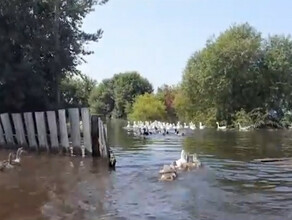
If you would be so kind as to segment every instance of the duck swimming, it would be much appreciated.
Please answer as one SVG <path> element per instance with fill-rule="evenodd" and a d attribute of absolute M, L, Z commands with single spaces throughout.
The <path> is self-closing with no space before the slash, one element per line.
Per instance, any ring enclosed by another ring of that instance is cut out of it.
<path fill-rule="evenodd" d="M 181 158 L 179 160 L 175 161 L 176 167 L 180 168 L 182 165 L 182 164 L 187 163 L 187 155 L 186 155 L 184 150 L 182 150 L 181 153 Z"/>
<path fill-rule="evenodd" d="M 176 172 L 175 166 L 171 165 L 164 165 L 163 169 L 158 172 L 161 174 L 163 174 Z"/>
<path fill-rule="evenodd" d="M 12 153 L 9 153 L 8 158 L 8 160 L 3 160 L 5 161 L 0 162 L 0 171 L 4 171 L 5 169 L 9 169 L 15 167 L 11 164 L 12 162 Z"/>
<path fill-rule="evenodd" d="M 21 155 L 24 151 L 22 147 L 20 149 L 19 147 L 16 153 L 16 156 L 14 160 L 12 160 L 12 163 L 16 165 L 20 165 L 21 159 L 20 157 Z"/>
<path fill-rule="evenodd" d="M 174 166 L 172 165 L 164 165 L 162 170 L 159 171 L 160 174 L 162 174 L 160 178 L 161 181 L 173 181 L 177 176 L 176 170 Z"/>
<path fill-rule="evenodd" d="M 163 173 L 160 179 L 162 181 L 172 181 L 176 179 L 177 175 L 176 173 L 165 173 L 164 175 Z"/>
<path fill-rule="evenodd" d="M 114 154 L 112 150 L 109 150 L 109 167 L 114 169 L 116 164 L 116 159 Z"/>

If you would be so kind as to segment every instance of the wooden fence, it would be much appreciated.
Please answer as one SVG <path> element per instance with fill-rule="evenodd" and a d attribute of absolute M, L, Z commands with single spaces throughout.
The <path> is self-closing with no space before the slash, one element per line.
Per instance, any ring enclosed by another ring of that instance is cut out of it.
<path fill-rule="evenodd" d="M 96 116 L 91 116 L 88 108 L 71 108 L 66 110 L 62 109 L 55 111 L 16 113 L 10 114 L 6 113 L 0 114 L 0 146 L 4 148 L 16 148 L 20 146 L 24 146 L 30 150 L 35 150 L 40 151 L 45 150 L 51 152 L 70 151 L 68 150 L 74 151 L 74 154 L 93 154 L 95 151 L 95 155 L 104 157 L 108 157 L 107 141 L 107 130 L 101 119 Z"/>

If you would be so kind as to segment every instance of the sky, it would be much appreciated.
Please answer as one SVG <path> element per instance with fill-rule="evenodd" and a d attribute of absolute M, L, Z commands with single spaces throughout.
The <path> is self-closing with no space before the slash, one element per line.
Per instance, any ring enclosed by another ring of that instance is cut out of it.
<path fill-rule="evenodd" d="M 95 7 L 95 11 L 90 13 L 84 20 L 83 29 L 88 32 L 94 32 L 101 28 L 104 32 L 102 39 L 97 43 L 91 43 L 86 47 L 95 53 L 85 57 L 87 62 L 77 67 L 84 73 L 95 79 L 99 82 L 106 78 L 111 78 L 114 74 L 128 71 L 137 71 L 151 82 L 155 88 L 164 84 L 174 85 L 180 82 L 187 61 L 194 52 L 203 48 L 207 39 L 213 36 L 217 36 L 234 24 L 238 24 L 247 22 L 261 32 L 265 38 L 270 34 L 283 34 L 287 35 L 292 33 L 292 1 L 288 0 L 111 0 L 105 5 Z"/>

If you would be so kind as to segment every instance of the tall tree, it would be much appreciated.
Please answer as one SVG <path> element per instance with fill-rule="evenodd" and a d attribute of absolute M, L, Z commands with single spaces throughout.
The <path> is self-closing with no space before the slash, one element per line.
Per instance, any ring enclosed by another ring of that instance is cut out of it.
<path fill-rule="evenodd" d="M 113 80 L 114 97 L 115 101 L 115 115 L 119 118 L 126 117 L 126 106 L 132 105 L 136 97 L 143 94 L 147 93 L 151 93 L 153 92 L 153 88 L 151 84 L 147 79 L 142 77 L 138 72 L 124 72 L 126 73 L 122 73 L 114 75 Z"/>
<path fill-rule="evenodd" d="M 85 33 L 81 28 L 83 19 L 88 13 L 92 11 L 95 4 L 102 4 L 106 1 L 88 0 L 53 0 L 49 1 L 27 0 L 2 0 L 0 3 L 0 41 L 1 45 L 5 45 L 0 48 L 0 97 L 3 101 L 1 104 L 1 111 L 15 111 L 34 110 L 53 107 L 58 107 L 60 100 L 60 84 L 62 80 L 69 73 L 74 74 L 76 71 L 76 66 L 83 60 L 82 55 L 90 54 L 91 52 L 85 50 L 84 45 L 90 41 L 98 41 L 102 35 L 101 29 L 92 34 Z"/>
<path fill-rule="evenodd" d="M 113 92 L 113 88 L 112 81 L 110 80 L 103 80 L 103 82 L 93 89 L 90 95 L 89 100 L 90 108 L 92 113 L 95 114 L 100 114 L 104 116 L 110 115 L 114 109 L 115 103 Z"/>
<path fill-rule="evenodd" d="M 292 90 L 291 86 L 292 58 L 291 54 L 292 48 L 292 42 L 290 37 L 280 36 L 272 36 L 265 40 L 261 37 L 261 34 L 247 23 L 245 24 L 235 25 L 231 27 L 214 39 L 207 41 L 206 47 L 201 50 L 196 52 L 189 60 L 184 71 L 180 94 L 184 96 L 187 101 L 185 107 L 182 107 L 181 102 L 177 101 L 179 105 L 180 115 L 195 120 L 203 119 L 213 123 L 216 120 L 226 120 L 228 124 L 231 124 L 237 112 L 252 112 L 256 109 L 260 110 L 264 114 L 274 109 L 280 112 L 284 109 L 289 109 L 291 105 L 291 101 Z"/>
<path fill-rule="evenodd" d="M 80 107 L 89 106 L 89 98 L 92 91 L 95 87 L 96 85 L 96 81 L 83 74 L 80 73 L 78 77 L 66 77 L 66 78 L 62 80 L 60 88 L 61 93 L 61 97 L 62 103 L 64 107 Z"/>
<path fill-rule="evenodd" d="M 163 102 L 166 108 L 167 116 L 167 120 L 170 121 L 176 121 L 177 118 L 174 106 L 174 100 L 177 92 L 177 88 L 175 86 L 163 85 L 157 89 L 157 96 L 159 100 Z"/>

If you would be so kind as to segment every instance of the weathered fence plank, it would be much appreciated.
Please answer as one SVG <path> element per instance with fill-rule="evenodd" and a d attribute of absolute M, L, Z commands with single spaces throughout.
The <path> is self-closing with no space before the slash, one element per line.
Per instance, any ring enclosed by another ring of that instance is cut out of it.
<path fill-rule="evenodd" d="M 103 133 L 105 133 L 103 123 L 99 117 L 99 121 L 98 119 L 99 123 L 99 148 L 101 157 L 106 158 L 107 158 L 108 154 L 106 147 L 105 137 L 104 139 L 105 134 Z"/>
<path fill-rule="evenodd" d="M 18 114 L 12 114 L 12 119 L 13 121 L 16 134 L 16 138 L 18 143 L 18 145 L 24 146 L 27 145 L 27 141 L 26 141 L 24 128 L 22 120 L 22 118 L 21 114 L 17 113 Z"/>
<path fill-rule="evenodd" d="M 59 148 L 58 133 L 57 125 L 56 120 L 56 116 L 55 111 L 47 111 L 47 117 L 49 129 L 50 135 L 50 140 L 51 148 L 55 149 L 56 151 Z"/>
<path fill-rule="evenodd" d="M 35 112 L 36 123 L 37 127 L 37 131 L 39 143 L 39 147 L 42 148 L 47 148 L 45 149 L 49 150 L 49 148 L 47 140 L 47 136 L 46 127 L 45 123 L 44 112 Z"/>
<path fill-rule="evenodd" d="M 6 143 L 3 130 L 2 127 L 1 123 L 0 126 L 0 145 L 5 145 Z"/>
<path fill-rule="evenodd" d="M 91 118 L 91 132 L 92 148 L 92 155 L 93 157 L 97 157 L 100 156 L 99 145 L 99 130 L 98 126 L 99 126 L 98 116 L 96 115 L 92 115 Z"/>
<path fill-rule="evenodd" d="M 79 109 L 77 108 L 70 108 L 69 110 L 68 108 L 70 123 L 71 128 L 71 132 L 72 146 L 75 147 L 81 147 L 81 143 L 80 128 L 80 124 Z"/>
<path fill-rule="evenodd" d="M 90 118 L 90 114 L 88 108 L 82 108 L 81 111 L 82 121 L 83 135 L 84 145 L 87 151 L 91 153 L 92 151 L 91 133 L 90 124 L 91 122 Z"/>
<path fill-rule="evenodd" d="M 67 128 L 66 119 L 65 111 L 63 108 L 62 110 L 58 110 L 59 125 L 60 135 L 60 146 L 67 149 L 69 148 L 69 144 Z"/>
<path fill-rule="evenodd" d="M 28 113 L 24 113 L 24 117 L 25 123 L 28 139 L 29 147 L 32 148 L 37 149 L 37 145 L 36 138 L 35 128 L 32 114 L 31 112 L 26 112 Z"/>
<path fill-rule="evenodd" d="M 14 145 L 15 143 L 14 141 L 12 128 L 9 117 L 9 114 L 8 113 L 4 113 L 0 115 L 2 123 L 4 130 L 5 137 L 7 142 L 7 144 L 11 144 Z"/>

